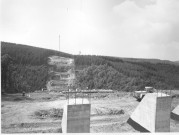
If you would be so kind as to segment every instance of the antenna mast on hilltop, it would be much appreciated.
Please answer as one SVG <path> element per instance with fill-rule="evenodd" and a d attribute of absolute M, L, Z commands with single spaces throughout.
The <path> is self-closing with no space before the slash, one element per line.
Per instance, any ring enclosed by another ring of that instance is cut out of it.
<path fill-rule="evenodd" d="M 60 50 L 60 34 L 59 36 L 59 52 Z"/>

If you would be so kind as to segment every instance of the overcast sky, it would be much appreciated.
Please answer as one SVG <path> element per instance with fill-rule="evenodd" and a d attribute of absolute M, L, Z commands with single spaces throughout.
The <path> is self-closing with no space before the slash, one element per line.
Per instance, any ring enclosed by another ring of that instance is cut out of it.
<path fill-rule="evenodd" d="M 1 40 L 4 41 L 29 45 L 58 50 L 59 48 L 59 34 L 60 36 L 60 50 L 67 53 L 78 54 L 81 50 L 81 54 L 87 54 L 102 55 L 122 57 L 145 58 L 155 58 L 169 60 L 179 60 L 179 0 L 1 0 L 1 6 L 0 10 L 1 16 Z"/>

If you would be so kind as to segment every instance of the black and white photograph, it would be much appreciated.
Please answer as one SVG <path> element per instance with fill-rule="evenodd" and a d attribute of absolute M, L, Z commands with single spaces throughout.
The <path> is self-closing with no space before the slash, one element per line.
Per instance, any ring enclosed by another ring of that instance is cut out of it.
<path fill-rule="evenodd" d="M 1 82 L 1 134 L 54 133 L 152 133 L 179 133 L 179 0 L 0 0 L 0 22 Z"/>

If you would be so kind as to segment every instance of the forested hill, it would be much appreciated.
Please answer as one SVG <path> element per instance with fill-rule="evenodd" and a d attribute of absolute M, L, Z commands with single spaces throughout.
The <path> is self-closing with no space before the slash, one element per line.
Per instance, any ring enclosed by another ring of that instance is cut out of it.
<path fill-rule="evenodd" d="M 164 61 L 156 60 L 160 62 L 158 62 L 149 60 L 149 61 L 141 59 L 134 59 L 130 60 L 125 58 L 118 58 L 102 56 L 75 56 L 75 58 L 77 69 L 80 69 L 79 74 L 80 75 L 79 84 L 86 85 L 87 85 L 91 88 L 95 88 L 116 89 L 122 90 L 129 91 L 144 89 L 145 86 L 152 86 L 159 89 L 179 89 L 179 65 L 173 62 Z M 171 64 L 166 64 L 166 63 L 170 63 Z"/>
<path fill-rule="evenodd" d="M 13 58 L 17 64 L 37 65 L 41 65 L 45 64 L 46 66 L 47 62 L 47 58 L 52 55 L 59 55 L 65 57 L 72 57 L 72 55 L 65 53 L 53 50 L 41 48 L 18 44 L 13 43 L 1 42 L 1 54 L 2 52 L 1 56 L 4 56 L 2 55 L 7 54 Z"/>
<path fill-rule="evenodd" d="M 1 71 L 2 89 L 7 92 L 20 92 L 23 90 L 27 91 L 31 91 L 38 90 L 45 87 L 48 76 L 48 71 L 47 58 L 52 55 L 56 55 L 64 57 L 72 57 L 75 59 L 75 63 L 77 72 L 77 83 L 78 87 L 88 87 L 91 89 L 111 89 L 116 90 L 131 91 L 143 89 L 146 86 L 152 86 L 159 89 L 179 89 L 179 64 L 176 62 L 167 61 L 163 61 L 155 59 L 144 59 L 122 58 L 105 56 L 77 55 L 74 56 L 70 54 L 65 53 L 52 50 L 11 43 L 1 42 L 1 62 L 2 66 Z"/>

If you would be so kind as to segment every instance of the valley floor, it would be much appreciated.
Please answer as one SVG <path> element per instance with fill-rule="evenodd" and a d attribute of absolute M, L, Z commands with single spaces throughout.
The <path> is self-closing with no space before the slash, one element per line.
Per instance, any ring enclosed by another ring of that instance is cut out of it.
<path fill-rule="evenodd" d="M 1 108 L 1 132 L 4 133 L 58 133 L 62 132 L 61 127 L 61 123 L 63 108 L 64 103 L 66 102 L 66 98 L 62 94 L 58 93 L 50 92 L 35 92 L 30 94 L 30 97 L 24 97 L 20 94 L 14 94 L 2 95 Z M 118 133 L 123 132 L 139 132 L 129 125 L 127 122 L 131 114 L 135 109 L 139 103 L 136 99 L 132 97 L 130 93 L 121 93 L 115 94 L 102 94 L 92 95 L 91 104 L 91 118 L 90 133 L 110 133 L 114 132 Z M 171 132 L 179 132 L 179 121 L 175 121 L 171 119 Z M 179 99 L 175 98 L 172 103 L 173 108 L 179 103 Z"/>

